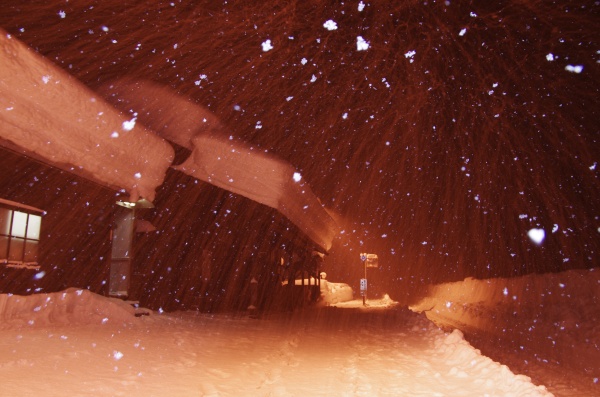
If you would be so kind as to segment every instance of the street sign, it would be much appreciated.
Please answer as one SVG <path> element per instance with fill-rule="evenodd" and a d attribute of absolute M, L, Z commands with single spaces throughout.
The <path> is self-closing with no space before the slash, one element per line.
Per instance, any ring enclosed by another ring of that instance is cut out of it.
<path fill-rule="evenodd" d="M 360 280 L 360 287 L 361 295 L 365 296 L 367 289 L 367 280 L 368 279 L 364 278 Z"/>
<path fill-rule="evenodd" d="M 366 267 L 370 267 L 377 268 L 378 266 L 378 256 L 375 254 L 367 254 L 366 257 L 366 261 L 365 265 Z"/>

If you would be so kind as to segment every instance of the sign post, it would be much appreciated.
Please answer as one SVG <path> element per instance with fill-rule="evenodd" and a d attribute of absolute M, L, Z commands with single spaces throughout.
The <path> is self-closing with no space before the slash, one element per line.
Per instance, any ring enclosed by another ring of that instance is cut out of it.
<path fill-rule="evenodd" d="M 364 277 L 360 281 L 360 288 L 361 294 L 363 298 L 363 305 L 366 306 L 367 286 L 367 267 L 378 267 L 378 256 L 375 254 L 360 253 L 360 258 L 364 265 Z"/>

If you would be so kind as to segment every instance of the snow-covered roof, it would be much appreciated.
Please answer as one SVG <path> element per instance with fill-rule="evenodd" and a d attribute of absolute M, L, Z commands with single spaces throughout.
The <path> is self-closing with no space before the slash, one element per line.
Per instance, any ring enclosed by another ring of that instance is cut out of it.
<path fill-rule="evenodd" d="M 156 188 L 163 183 L 166 172 L 174 157 L 174 151 L 170 144 L 150 131 L 139 125 L 135 125 L 135 118 L 129 120 L 74 78 L 45 59 L 5 32 L 0 30 L 0 46 L 2 53 L 0 60 L 0 144 L 115 189 L 123 189 L 135 198 L 143 197 L 153 201 Z"/>
<path fill-rule="evenodd" d="M 289 163 L 253 149 L 244 143 L 200 134 L 223 130 L 218 119 L 207 110 L 150 83 L 123 85 L 124 91 L 117 95 L 110 86 L 104 93 L 109 100 L 114 99 L 117 105 L 134 103 L 138 112 L 127 118 L 74 78 L 52 64 L 6 33 L 1 32 L 0 43 L 6 56 L 0 57 L 0 111 L 0 144 L 109 187 L 129 192 L 132 202 L 141 197 L 153 201 L 157 187 L 163 183 L 167 168 L 173 163 L 174 151 L 168 140 L 193 150 L 192 156 L 182 165 L 175 168 L 204 181 L 278 210 L 320 247 L 328 251 L 338 230 L 336 223 L 322 206 L 308 185 Z M 160 133 L 162 137 L 145 127 L 142 123 Z"/>

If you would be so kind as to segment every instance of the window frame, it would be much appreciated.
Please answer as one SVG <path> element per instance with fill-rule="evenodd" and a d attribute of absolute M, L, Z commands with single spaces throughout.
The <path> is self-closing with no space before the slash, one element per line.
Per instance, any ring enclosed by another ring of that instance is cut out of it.
<path fill-rule="evenodd" d="M 40 209 L 12 201 L 0 198 L 0 209 L 4 210 L 8 215 L 8 224 L 1 225 L 0 234 L 0 239 L 5 240 L 5 244 L 0 245 L 0 264 L 10 267 L 33 269 L 39 269 L 38 259 L 41 234 L 42 217 L 46 212 Z M 24 215 L 24 225 L 15 226 L 15 217 L 22 218 Z M 29 256 L 31 252 L 28 248 L 32 244 L 36 245 L 35 251 L 33 257 Z M 36 230 L 30 229 L 32 225 Z"/>

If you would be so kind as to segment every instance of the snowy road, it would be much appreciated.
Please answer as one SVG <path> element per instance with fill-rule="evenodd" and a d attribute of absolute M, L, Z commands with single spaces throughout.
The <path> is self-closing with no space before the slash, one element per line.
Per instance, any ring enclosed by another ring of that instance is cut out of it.
<path fill-rule="evenodd" d="M 38 324 L 34 327 L 4 323 L 0 333 L 0 396 L 166 396 L 297 396 L 316 395 L 339 396 L 520 396 L 551 395 L 544 388 L 534 386 L 527 377 L 513 374 L 507 368 L 481 355 L 464 340 L 460 332 L 444 333 L 423 316 L 397 307 L 371 310 L 328 308 L 257 319 L 190 312 L 136 317 L 127 325 L 91 324 Z"/>

